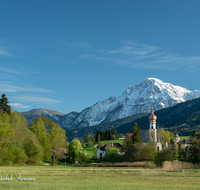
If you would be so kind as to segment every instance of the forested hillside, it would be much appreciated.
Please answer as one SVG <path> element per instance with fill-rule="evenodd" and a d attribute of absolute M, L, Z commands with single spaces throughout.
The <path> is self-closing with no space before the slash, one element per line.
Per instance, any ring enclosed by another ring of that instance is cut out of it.
<path fill-rule="evenodd" d="M 168 128 L 168 130 L 175 133 L 176 132 L 180 134 L 181 135 L 191 135 L 194 131 L 196 129 L 200 129 L 200 98 L 196 98 L 198 99 L 191 100 L 183 103 L 180 103 L 172 107 L 163 109 L 155 112 L 155 114 L 157 117 L 157 127 L 160 128 Z M 116 128 L 118 133 L 124 133 L 131 132 L 134 122 L 137 122 L 139 126 L 140 126 L 142 130 L 150 128 L 149 127 L 149 121 L 148 116 L 144 116 L 146 117 L 139 118 L 134 121 L 120 126 L 120 127 Z"/>
<path fill-rule="evenodd" d="M 129 123 L 132 121 L 134 121 L 138 118 L 140 118 L 149 114 L 147 113 L 139 113 L 141 114 L 137 114 L 124 118 L 111 122 L 102 123 L 97 125 L 85 127 L 75 128 L 69 129 L 65 129 L 67 134 L 68 140 L 71 141 L 74 137 L 78 137 L 78 138 L 82 137 L 86 137 L 89 134 L 96 134 L 97 131 L 105 131 L 113 129 L 118 127 L 122 125 L 122 124 Z"/>

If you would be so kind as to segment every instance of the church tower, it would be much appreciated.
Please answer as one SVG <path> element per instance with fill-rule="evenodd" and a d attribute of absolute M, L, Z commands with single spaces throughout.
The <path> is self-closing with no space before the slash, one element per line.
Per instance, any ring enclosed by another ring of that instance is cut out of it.
<path fill-rule="evenodd" d="M 152 108 L 151 115 L 149 117 L 150 130 L 149 131 L 149 140 L 155 144 L 157 143 L 157 135 L 156 122 L 157 118 L 155 114 L 154 115 L 153 106 Z"/>

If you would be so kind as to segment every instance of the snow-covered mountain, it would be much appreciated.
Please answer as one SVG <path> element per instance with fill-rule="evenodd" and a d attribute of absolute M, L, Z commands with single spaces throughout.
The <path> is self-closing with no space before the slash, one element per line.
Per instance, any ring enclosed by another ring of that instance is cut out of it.
<path fill-rule="evenodd" d="M 103 122 L 112 121 L 132 115 L 137 113 L 141 113 L 150 112 L 153 105 L 154 112 L 161 109 L 172 106 L 178 103 L 187 101 L 195 98 L 200 97 L 200 91 L 196 90 L 194 91 L 190 91 L 184 88 L 177 86 L 175 86 L 169 83 L 165 83 L 158 79 L 154 78 L 147 78 L 146 80 L 138 85 L 130 86 L 125 90 L 121 96 L 117 97 L 110 97 L 106 100 L 100 101 L 88 108 L 79 113 L 71 113 L 63 117 L 60 122 L 60 125 L 67 128 L 71 128 L 89 126 L 95 125 Z"/>
<path fill-rule="evenodd" d="M 172 106 L 185 101 L 200 97 L 200 91 L 196 90 L 194 91 L 190 91 L 184 88 L 177 86 L 175 86 L 169 83 L 165 83 L 158 79 L 154 78 L 147 78 L 146 80 L 138 85 L 130 86 L 125 90 L 121 96 L 117 97 L 110 97 L 106 100 L 100 101 L 90 107 L 85 109 L 79 113 L 75 112 L 72 112 L 66 115 L 61 115 L 51 114 L 50 117 L 55 120 L 64 128 L 72 128 L 90 126 L 98 124 L 104 122 L 112 121 L 129 116 L 140 113 L 150 112 L 153 106 L 154 111 L 160 110 L 160 109 Z"/>

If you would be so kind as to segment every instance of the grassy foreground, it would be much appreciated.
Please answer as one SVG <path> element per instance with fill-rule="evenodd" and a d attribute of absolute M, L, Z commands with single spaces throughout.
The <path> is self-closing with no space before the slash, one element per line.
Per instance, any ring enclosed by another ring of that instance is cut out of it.
<path fill-rule="evenodd" d="M 82 168 L 78 168 L 70 166 L 4 166 L 0 166 L 0 178 L 3 177 L 20 173 L 22 178 L 35 178 L 35 181 L 0 181 L 0 189 L 16 189 L 14 190 L 23 189 L 36 189 L 34 190 L 47 189 L 59 190 L 66 189 L 88 189 L 86 190 L 103 189 L 107 190 L 110 189 L 137 189 L 141 190 L 148 189 L 160 189 L 164 190 L 173 189 L 179 190 L 194 189 L 199 189 L 200 183 L 200 169 L 185 170 L 182 172 L 166 172 L 161 169 L 139 168 Z"/>

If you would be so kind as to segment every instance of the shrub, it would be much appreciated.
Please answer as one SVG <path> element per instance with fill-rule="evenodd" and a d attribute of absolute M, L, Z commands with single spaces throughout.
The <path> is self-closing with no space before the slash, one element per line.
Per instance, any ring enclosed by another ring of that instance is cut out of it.
<path fill-rule="evenodd" d="M 176 160 L 172 162 L 168 161 L 163 162 L 163 170 L 172 171 L 178 171 L 178 172 L 182 171 L 182 163 L 177 160 Z"/>

